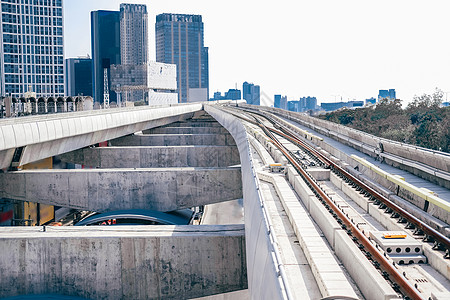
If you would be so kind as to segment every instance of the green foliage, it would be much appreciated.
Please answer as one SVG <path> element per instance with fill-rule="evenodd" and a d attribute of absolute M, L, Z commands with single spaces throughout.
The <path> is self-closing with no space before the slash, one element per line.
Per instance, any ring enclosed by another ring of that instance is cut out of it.
<path fill-rule="evenodd" d="M 444 93 L 437 88 L 432 95 L 415 96 L 412 102 L 403 110 L 401 106 L 401 100 L 390 101 L 386 99 L 381 100 L 375 107 L 369 107 L 352 110 L 346 109 L 328 113 L 318 117 L 320 118 L 344 125 L 384 138 L 432 149 L 450 152 L 450 107 L 440 107 L 442 102 Z"/>

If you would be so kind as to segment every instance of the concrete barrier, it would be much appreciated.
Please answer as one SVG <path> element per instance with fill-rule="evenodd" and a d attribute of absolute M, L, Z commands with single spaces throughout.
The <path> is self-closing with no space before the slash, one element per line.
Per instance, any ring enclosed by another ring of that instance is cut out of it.
<path fill-rule="evenodd" d="M 2 285 L 0 297 L 6 297 L 33 294 L 59 294 L 94 299 L 186 299 L 246 289 L 247 285 L 244 231 L 243 225 L 225 225 L 221 226 L 104 226 L 74 227 L 46 227 L 46 231 L 42 233 L 42 227 L 0 228 L 0 281 Z"/>
<path fill-rule="evenodd" d="M 352 128 L 324 120 L 312 117 L 305 114 L 288 111 L 276 108 L 261 107 L 261 109 L 274 113 L 295 121 L 320 133 L 323 134 L 373 157 L 380 157 L 384 158 L 386 163 L 405 170 L 423 178 L 450 189 L 450 154 L 434 150 L 419 147 L 377 137 Z M 314 143 L 319 145 L 320 141 L 316 139 L 311 139 Z M 379 150 L 382 143 L 383 151 Z"/>
<path fill-rule="evenodd" d="M 259 187 L 257 183 L 256 174 L 253 169 L 252 164 L 252 154 L 249 147 L 248 135 L 245 128 L 237 118 L 211 105 L 205 105 L 205 110 L 219 122 L 224 127 L 228 130 L 233 137 L 239 150 L 242 172 L 242 182 L 246 238 L 247 268 L 249 292 L 252 299 L 286 299 L 287 290 L 288 288 L 287 283 L 283 279 L 279 267 L 282 263 L 277 260 L 275 253 L 277 250 L 271 240 L 268 220 L 262 207 L 262 199 L 259 193 Z"/>

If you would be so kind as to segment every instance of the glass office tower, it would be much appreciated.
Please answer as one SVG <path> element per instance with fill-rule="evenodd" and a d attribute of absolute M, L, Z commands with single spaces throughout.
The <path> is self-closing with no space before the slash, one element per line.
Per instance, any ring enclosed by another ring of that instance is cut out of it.
<path fill-rule="evenodd" d="M 104 68 L 108 69 L 108 85 L 111 86 L 110 65 L 113 64 L 121 64 L 120 33 L 120 11 L 105 11 L 101 10 L 91 12 L 91 42 L 93 67 L 93 90 L 92 94 L 95 102 L 103 103 L 104 83 Z M 110 90 L 110 102 L 117 102 L 117 94 Z"/>
<path fill-rule="evenodd" d="M 156 58 L 157 62 L 168 63 L 177 65 L 177 82 L 178 86 L 179 102 L 189 102 L 189 93 L 199 89 L 206 89 L 206 95 L 209 95 L 208 47 L 204 47 L 204 25 L 202 21 L 202 16 L 198 15 L 172 14 L 161 14 L 156 17 Z"/>
<path fill-rule="evenodd" d="M 36 97 L 64 96 L 64 60 L 63 17 L 62 0 L 24 0 L 18 1 L 0 0 L 2 16 L 0 20 L 1 36 L 0 45 L 1 49 L 0 56 L 0 96 L 5 96 L 10 94 L 14 97 L 22 97 L 28 91 L 36 92 Z"/>

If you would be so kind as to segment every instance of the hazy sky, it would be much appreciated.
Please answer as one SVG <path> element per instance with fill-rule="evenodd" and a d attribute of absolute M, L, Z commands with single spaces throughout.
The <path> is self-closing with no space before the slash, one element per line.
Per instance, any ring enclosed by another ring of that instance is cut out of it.
<path fill-rule="evenodd" d="M 119 10 L 120 3 L 146 3 L 149 14 L 149 37 L 150 59 L 155 60 L 155 40 L 154 27 L 156 15 L 162 13 L 202 14 L 205 31 L 204 38 L 205 46 L 209 47 L 209 74 L 210 94 L 216 91 L 224 92 L 237 85 L 240 90 L 244 81 L 252 82 L 261 86 L 262 104 L 273 105 L 273 94 L 287 95 L 289 100 L 296 100 L 303 96 L 316 96 L 319 102 L 333 102 L 337 100 L 361 100 L 377 96 L 379 89 L 396 88 L 397 97 L 408 103 L 415 94 L 432 93 L 435 87 L 450 93 L 450 0 L 379 0 L 375 1 L 361 0 L 294 0 L 290 1 L 244 0 L 213 1 L 209 0 L 64 0 L 65 36 L 65 58 L 90 54 L 90 10 Z"/>

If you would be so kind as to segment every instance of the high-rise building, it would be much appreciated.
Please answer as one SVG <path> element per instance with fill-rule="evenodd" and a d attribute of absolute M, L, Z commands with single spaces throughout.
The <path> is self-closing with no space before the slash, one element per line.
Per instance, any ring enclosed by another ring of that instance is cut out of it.
<path fill-rule="evenodd" d="M 199 101 L 200 100 L 207 101 L 209 93 L 208 47 L 204 47 L 204 26 L 201 15 L 169 14 L 161 14 L 156 17 L 156 61 L 177 65 L 177 76 L 179 100 L 181 102 Z"/>
<path fill-rule="evenodd" d="M 66 96 L 78 96 L 76 95 L 92 96 L 92 59 L 88 57 L 83 58 L 70 58 L 65 60 L 65 70 L 66 86 L 65 88 Z"/>
<path fill-rule="evenodd" d="M 297 112 L 301 111 L 299 110 L 300 108 L 300 101 L 288 101 L 287 104 L 287 109 L 290 111 Z"/>
<path fill-rule="evenodd" d="M 274 95 L 274 107 L 276 108 L 280 108 L 281 102 L 281 95 Z"/>
<path fill-rule="evenodd" d="M 260 105 L 260 87 L 259 85 L 255 85 L 252 83 L 244 82 L 243 85 L 243 99 L 245 99 L 248 104 L 256 105 Z"/>
<path fill-rule="evenodd" d="M 275 95 L 274 96 L 274 107 L 284 109 L 286 110 L 287 108 L 287 96 Z"/>
<path fill-rule="evenodd" d="M 121 60 L 121 64 L 125 65 L 132 64 L 136 65 L 146 63 L 148 62 L 148 17 L 146 5 L 132 4 L 120 4 L 120 38 Z"/>
<path fill-rule="evenodd" d="M 383 99 L 394 100 L 396 99 L 396 93 L 395 89 L 391 89 L 387 90 L 379 90 L 378 98 L 378 102 L 379 101 Z"/>
<path fill-rule="evenodd" d="M 93 93 L 94 101 L 101 103 L 103 102 L 104 85 L 104 70 L 107 69 L 108 85 L 111 86 L 110 65 L 113 64 L 121 64 L 120 31 L 120 12 L 116 11 L 107 11 L 101 10 L 91 12 L 91 42 L 93 66 L 93 71 L 92 75 L 93 79 Z M 111 102 L 117 102 L 117 94 L 111 90 L 109 92 L 109 97 Z"/>
<path fill-rule="evenodd" d="M 108 81 L 108 89 L 110 102 L 118 102 L 117 93 L 111 89 L 111 65 L 122 65 L 120 69 L 139 70 L 143 71 L 137 75 L 141 78 L 146 77 L 146 72 L 145 68 L 148 61 L 148 17 L 146 5 L 134 4 L 120 4 L 120 11 L 95 11 L 91 13 L 92 47 L 92 55 L 94 67 L 93 73 L 94 81 L 94 100 L 97 102 L 102 102 L 104 93 L 105 68 Z M 143 100 L 143 90 L 137 91 L 125 91 L 127 100 L 132 101 Z"/>
<path fill-rule="evenodd" d="M 317 105 L 317 101 L 316 97 L 312 97 L 308 96 L 309 97 L 303 97 L 305 105 L 304 104 L 305 111 L 311 110 L 315 110 Z"/>
<path fill-rule="evenodd" d="M 0 0 L 1 8 L 0 29 L 1 33 L 0 48 L 0 96 L 11 94 L 14 97 L 21 97 L 30 90 L 36 92 L 36 97 L 64 96 L 64 66 L 63 17 L 62 0 L 42 1 L 20 1 Z"/>
<path fill-rule="evenodd" d="M 237 89 L 229 89 L 228 92 L 225 93 L 225 99 L 230 100 L 240 100 L 241 98 L 241 91 Z"/>

